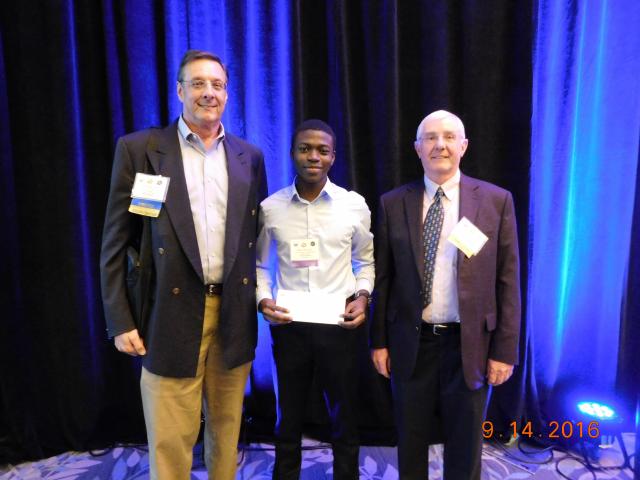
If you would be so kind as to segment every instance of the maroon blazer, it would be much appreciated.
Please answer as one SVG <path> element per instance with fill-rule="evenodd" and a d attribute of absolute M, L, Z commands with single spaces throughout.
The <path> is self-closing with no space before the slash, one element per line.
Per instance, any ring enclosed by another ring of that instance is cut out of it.
<path fill-rule="evenodd" d="M 127 212 L 136 171 L 171 177 L 166 199 L 158 218 L 151 218 L 151 247 L 153 268 L 150 315 L 144 340 L 147 352 L 143 360 L 145 368 L 155 374 L 173 377 L 195 377 L 202 334 L 205 301 L 204 280 L 178 138 L 177 121 L 163 129 L 151 129 L 135 132 L 119 139 L 116 149 L 103 235 L 101 258 L 101 277 L 102 295 L 108 334 L 112 337 L 135 328 L 126 292 L 126 252 L 129 245 L 138 245 L 141 232 L 141 216 Z M 224 253 L 223 292 L 221 301 L 219 330 L 226 367 L 232 368 L 252 360 L 257 340 L 255 243 L 257 234 L 259 203 L 266 197 L 267 189 L 262 151 L 232 134 L 226 134 L 224 141 L 228 171 L 228 195 Z"/>
<path fill-rule="evenodd" d="M 460 218 L 466 217 L 490 238 L 477 255 L 470 258 L 458 251 L 457 282 L 461 328 L 462 362 L 466 384 L 472 389 L 480 388 L 485 382 L 486 365 L 489 358 L 510 364 L 517 365 L 521 313 L 518 241 L 512 196 L 508 191 L 486 182 L 462 175 L 460 183 Z M 423 261 L 421 232 L 424 186 L 421 179 L 384 194 L 380 200 L 376 238 L 376 277 L 374 314 L 370 332 L 371 348 L 389 348 L 391 360 L 391 374 L 401 379 L 408 379 L 414 371 L 419 343 L 422 311 L 421 288 Z"/>

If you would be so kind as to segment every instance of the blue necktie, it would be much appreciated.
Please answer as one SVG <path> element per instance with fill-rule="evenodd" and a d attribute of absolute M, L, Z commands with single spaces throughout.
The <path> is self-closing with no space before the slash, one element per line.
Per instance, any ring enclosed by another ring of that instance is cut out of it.
<path fill-rule="evenodd" d="M 425 308 L 432 302 L 432 291 L 435 263 L 438 245 L 443 223 L 444 215 L 444 210 L 441 199 L 444 193 L 441 187 L 439 187 L 434 197 L 434 201 L 429 208 L 423 227 L 423 240 L 424 262 L 423 285 L 423 308 Z"/>

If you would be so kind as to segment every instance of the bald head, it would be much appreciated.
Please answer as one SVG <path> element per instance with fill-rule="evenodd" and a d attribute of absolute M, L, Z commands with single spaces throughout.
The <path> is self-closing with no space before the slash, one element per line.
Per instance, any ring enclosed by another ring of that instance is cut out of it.
<path fill-rule="evenodd" d="M 419 140 L 424 132 L 425 125 L 432 121 L 439 120 L 448 119 L 452 121 L 458 133 L 460 134 L 461 138 L 466 138 L 465 130 L 464 125 L 460 118 L 454 114 L 444 110 L 439 110 L 431 113 L 424 118 L 419 125 L 417 131 L 416 136 L 416 140 Z"/>

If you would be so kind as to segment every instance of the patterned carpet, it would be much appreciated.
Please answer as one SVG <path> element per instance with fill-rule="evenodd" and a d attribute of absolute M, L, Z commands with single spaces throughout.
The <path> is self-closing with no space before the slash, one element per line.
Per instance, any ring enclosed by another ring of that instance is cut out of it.
<path fill-rule="evenodd" d="M 32 462 L 0 468 L 0 480 L 34 480 L 38 479 L 59 480 L 110 480 L 148 479 L 148 452 L 142 447 L 119 447 L 112 450 L 88 453 L 70 452 L 36 462 Z M 528 453 L 520 451 L 516 442 L 508 446 L 492 443 L 484 443 L 482 480 L 550 479 L 567 478 L 579 480 L 598 479 L 633 479 L 631 468 L 590 471 L 577 452 L 548 451 L 538 452 L 526 445 L 519 446 Z M 398 480 L 396 449 L 391 447 L 362 447 L 360 454 L 360 480 Z M 269 444 L 251 444 L 239 452 L 238 480 L 270 480 L 274 459 L 273 446 Z M 332 478 L 332 453 L 328 446 L 313 440 L 304 440 L 304 447 L 301 480 L 320 480 Z M 616 440 L 610 447 L 596 448 L 591 452 L 592 464 L 601 467 L 610 467 L 622 464 L 623 458 L 619 445 Z M 430 479 L 437 480 L 442 478 L 440 446 L 432 446 L 430 450 Z M 206 479 L 207 475 L 201 456 L 201 444 L 195 450 L 192 479 Z M 634 450 L 635 434 L 623 434 L 623 440 L 630 455 Z"/>

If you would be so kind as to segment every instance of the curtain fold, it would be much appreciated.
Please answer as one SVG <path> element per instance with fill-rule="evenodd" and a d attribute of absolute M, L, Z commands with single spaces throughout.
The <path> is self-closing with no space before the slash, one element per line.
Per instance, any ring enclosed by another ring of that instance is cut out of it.
<path fill-rule="evenodd" d="M 638 159 L 638 133 L 640 129 L 640 36 L 627 33 L 626 25 L 640 23 L 640 5 L 633 1 L 613 2 L 609 1 L 587 2 L 540 0 L 534 64 L 530 206 L 530 270 L 528 300 L 528 314 L 534 325 L 535 349 L 535 370 L 544 403 L 560 404 L 564 399 L 557 396 L 562 392 L 606 398 L 616 393 L 616 368 L 612 368 L 612 359 L 619 358 L 621 344 L 637 342 L 637 329 L 620 330 L 623 298 L 632 309 L 635 301 L 624 291 L 633 292 L 638 277 L 625 281 L 626 272 L 634 272 L 631 229 L 640 212 L 634 206 Z"/>
<path fill-rule="evenodd" d="M 623 299 L 619 334 L 620 342 L 617 361 L 616 380 L 616 390 L 624 401 L 624 406 L 629 419 L 635 418 L 637 432 L 640 425 L 640 411 L 636 410 L 640 408 L 640 362 L 638 362 L 638 352 L 640 352 L 640 286 L 640 256 L 635 254 L 634 246 L 640 245 L 640 197 L 640 176 L 636 175 L 634 207 L 634 216 L 631 231 L 631 238 L 629 252 L 629 261 L 626 272 L 626 289 Z M 638 153 L 638 160 L 640 163 L 640 131 L 637 132 L 639 144 Z"/>

